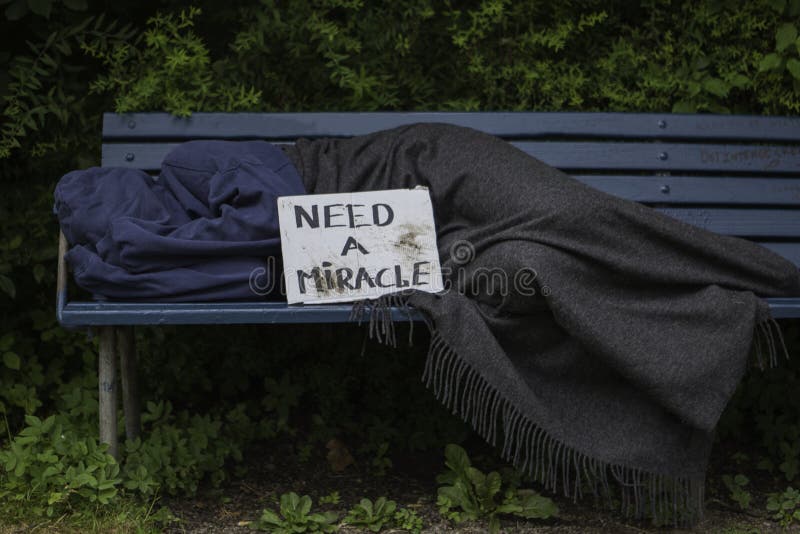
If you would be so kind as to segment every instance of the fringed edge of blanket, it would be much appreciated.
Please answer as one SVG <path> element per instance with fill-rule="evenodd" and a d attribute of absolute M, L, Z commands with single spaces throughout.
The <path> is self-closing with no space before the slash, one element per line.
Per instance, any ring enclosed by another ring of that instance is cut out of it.
<path fill-rule="evenodd" d="M 462 359 L 447 344 L 440 334 L 434 328 L 423 378 L 426 385 L 445 406 L 472 426 L 488 442 L 497 447 L 499 429 L 498 421 L 502 421 L 503 439 L 501 456 L 523 472 L 542 483 L 547 490 L 557 493 L 560 485 L 565 497 L 572 497 L 574 502 L 583 497 L 583 485 L 588 483 L 595 498 L 604 497 L 608 506 L 613 507 L 610 481 L 615 481 L 620 491 L 621 511 L 626 517 L 645 518 L 649 510 L 652 517 L 662 520 L 670 516 L 674 525 L 691 525 L 702 519 L 706 477 L 673 477 L 600 460 L 589 456 L 569 446 L 555 438 L 516 408 L 502 392 L 489 384 L 477 370 Z"/>
<path fill-rule="evenodd" d="M 422 380 L 440 402 L 468 423 L 488 442 L 496 447 L 500 431 L 498 421 L 502 421 L 503 442 L 501 456 L 523 472 L 541 482 L 548 491 L 557 492 L 560 484 L 564 497 L 583 498 L 583 485 L 588 484 L 595 498 L 604 497 L 609 508 L 613 506 L 610 480 L 615 481 L 621 495 L 621 511 L 625 516 L 643 520 L 647 515 L 662 522 L 671 516 L 674 526 L 691 526 L 703 519 L 706 476 L 671 476 L 604 461 L 589 456 L 558 440 L 517 409 L 505 395 L 486 380 L 479 371 L 464 360 L 450 347 L 431 321 L 426 318 L 426 323 L 432 335 Z M 396 347 L 396 332 L 391 307 L 409 310 L 404 294 L 391 294 L 372 301 L 361 301 L 354 304 L 351 318 L 360 322 L 365 313 L 369 313 L 369 334 L 380 342 Z M 777 365 L 778 340 L 788 360 L 788 354 L 779 325 L 768 312 L 756 321 L 753 344 L 759 364 L 763 369 L 765 352 L 772 368 Z"/>
<path fill-rule="evenodd" d="M 407 293 L 402 292 L 389 294 L 373 300 L 362 300 L 354 302 L 351 311 L 350 320 L 362 324 L 365 313 L 367 316 L 369 337 L 379 342 L 396 348 L 397 344 L 395 324 L 392 318 L 392 308 L 397 308 L 405 311 L 410 326 L 408 340 L 408 344 L 412 346 L 414 322 L 407 301 Z"/>
<path fill-rule="evenodd" d="M 780 326 L 767 309 L 766 313 L 761 315 L 755 324 L 752 346 L 752 351 L 755 355 L 758 366 L 761 370 L 765 370 L 765 355 L 769 368 L 773 368 L 778 367 L 778 351 L 781 350 L 785 360 L 789 360 L 789 352 L 787 348 L 781 331 Z"/>

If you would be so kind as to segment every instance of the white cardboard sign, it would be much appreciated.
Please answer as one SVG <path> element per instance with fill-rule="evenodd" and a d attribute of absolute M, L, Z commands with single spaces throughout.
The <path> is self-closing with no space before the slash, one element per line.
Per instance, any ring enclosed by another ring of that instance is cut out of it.
<path fill-rule="evenodd" d="M 334 194 L 287 196 L 278 198 L 279 218 L 284 273 L 289 304 L 346 302 L 373 298 L 407 289 L 434 292 L 444 290 L 437 248 L 431 200 L 427 188 L 419 188 Z"/>

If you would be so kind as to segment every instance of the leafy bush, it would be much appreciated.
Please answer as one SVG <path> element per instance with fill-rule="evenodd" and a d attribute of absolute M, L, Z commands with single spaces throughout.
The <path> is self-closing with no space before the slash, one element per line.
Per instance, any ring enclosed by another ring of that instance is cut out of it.
<path fill-rule="evenodd" d="M 134 490 L 145 496 L 150 496 L 159 491 L 172 495 L 195 495 L 200 482 L 206 478 L 214 486 L 218 486 L 226 477 L 225 460 L 241 460 L 241 437 L 231 438 L 222 434 L 223 420 L 209 415 L 190 415 L 185 411 L 173 416 L 171 403 L 149 403 L 148 408 L 141 416 L 145 425 L 144 437 L 126 441 L 123 445 L 123 459 L 124 488 Z"/>
<path fill-rule="evenodd" d="M 102 61 L 108 72 L 99 76 L 89 85 L 91 92 L 116 94 L 115 110 L 120 113 L 142 110 L 161 109 L 178 116 L 187 116 L 194 110 L 212 107 L 225 111 L 236 111 L 256 108 L 262 93 L 251 87 L 226 82 L 234 79 L 220 62 L 212 65 L 209 52 L 202 39 L 193 31 L 194 19 L 202 13 L 200 9 L 191 7 L 175 16 L 158 14 L 148 20 L 148 28 L 144 33 L 142 50 L 137 47 L 138 42 L 98 40 L 82 43 L 82 49 L 91 56 Z"/>
<path fill-rule="evenodd" d="M 107 505 L 118 493 L 120 486 L 119 467 L 113 458 L 106 453 L 107 445 L 98 445 L 95 439 L 79 435 L 64 417 L 51 416 L 43 420 L 29 414 L 25 419 L 27 424 L 11 442 L 8 449 L 0 451 L 0 462 L 4 471 L 0 478 L 0 505 L 7 516 L 16 516 L 22 508 L 29 508 L 25 512 L 52 517 L 83 503 Z"/>

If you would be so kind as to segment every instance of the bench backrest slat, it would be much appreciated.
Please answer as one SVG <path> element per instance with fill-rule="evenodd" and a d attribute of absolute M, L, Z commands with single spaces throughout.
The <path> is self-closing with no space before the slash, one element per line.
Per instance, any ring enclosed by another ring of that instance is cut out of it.
<path fill-rule="evenodd" d="M 520 149 L 552 166 L 567 170 L 591 171 L 596 170 L 628 170 L 698 172 L 749 172 L 796 173 L 800 168 L 800 147 L 723 145 L 656 143 L 621 143 L 542 141 L 538 142 L 522 141 L 511 141 Z M 167 153 L 179 143 L 110 143 L 103 146 L 102 162 L 104 166 L 116 166 L 156 170 Z"/>
<path fill-rule="evenodd" d="M 677 175 L 655 176 L 627 175 L 593 175 L 575 174 L 574 177 L 588 185 L 617 196 L 644 203 L 673 204 L 717 204 L 751 206 L 757 207 L 763 205 L 800 207 L 800 178 L 776 178 L 729 176 L 687 176 Z"/>
<path fill-rule="evenodd" d="M 180 119 L 161 113 L 139 113 L 130 115 L 104 114 L 103 139 L 175 139 L 218 138 L 239 139 L 243 138 L 292 139 L 300 137 L 352 136 L 417 122 L 443 122 L 470 127 L 501 137 L 524 138 L 570 136 L 574 137 L 684 139 L 712 140 L 797 141 L 800 128 L 800 118 L 776 117 L 616 113 L 469 112 L 351 112 L 301 113 L 197 113 L 186 119 Z"/>

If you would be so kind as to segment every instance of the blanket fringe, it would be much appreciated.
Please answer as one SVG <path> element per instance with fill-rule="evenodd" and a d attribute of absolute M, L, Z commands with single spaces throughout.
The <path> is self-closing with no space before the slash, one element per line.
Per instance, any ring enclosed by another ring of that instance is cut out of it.
<path fill-rule="evenodd" d="M 758 365 L 761 370 L 765 370 L 765 353 L 768 360 L 769 368 L 774 368 L 778 366 L 778 351 L 781 351 L 785 360 L 789 360 L 790 356 L 783 337 L 780 326 L 767 310 L 764 315 L 755 324 L 752 346 L 752 351 L 755 355 Z"/>
<path fill-rule="evenodd" d="M 392 318 L 393 308 L 401 309 L 407 314 L 409 326 L 408 345 L 413 346 L 413 330 L 414 322 L 411 315 L 411 309 L 407 303 L 407 293 L 399 292 L 381 296 L 376 299 L 367 299 L 354 302 L 351 309 L 350 320 L 357 322 L 360 326 L 366 317 L 369 325 L 368 330 L 369 337 L 375 339 L 379 342 L 396 348 L 397 344 L 395 324 Z"/>
<path fill-rule="evenodd" d="M 502 422 L 501 456 L 523 472 L 541 482 L 547 490 L 557 493 L 560 485 L 565 497 L 572 497 L 574 501 L 584 497 L 584 491 L 588 488 L 597 501 L 601 496 L 610 508 L 614 507 L 612 481 L 617 483 L 622 514 L 641 520 L 649 515 L 661 523 L 671 521 L 676 526 L 693 525 L 703 517 L 705 477 L 674 477 L 602 461 L 588 456 L 560 442 L 522 413 L 499 391 L 486 382 L 480 374 L 449 348 L 439 333 L 434 329 L 423 376 L 424 383 L 446 407 L 472 425 L 487 442 L 497 447 L 500 432 L 497 422 Z"/>
<path fill-rule="evenodd" d="M 456 415 L 469 423 L 488 442 L 497 447 L 498 435 L 502 433 L 501 457 L 543 484 L 546 489 L 556 493 L 561 488 L 565 497 L 572 497 L 574 502 L 583 497 L 587 488 L 598 502 L 602 498 L 608 508 L 619 508 L 625 516 L 643 520 L 648 514 L 659 523 L 685 527 L 694 525 L 703 517 L 705 493 L 705 475 L 676 477 L 598 460 L 568 446 L 555 438 L 516 408 L 502 392 L 489 384 L 477 370 L 458 356 L 447 344 L 430 320 L 425 319 L 432 334 L 422 379 L 428 388 L 433 390 L 434 396 Z M 405 294 L 392 294 L 370 301 L 361 301 L 354 304 L 351 319 L 360 321 L 368 313 L 370 337 L 396 348 L 396 334 L 391 313 L 392 306 L 409 312 L 409 322 L 413 325 Z M 774 361 L 775 344 L 771 337 L 772 324 L 760 325 L 765 335 L 769 335 L 770 359 Z M 613 488 L 617 488 L 619 494 L 616 502 Z"/>

